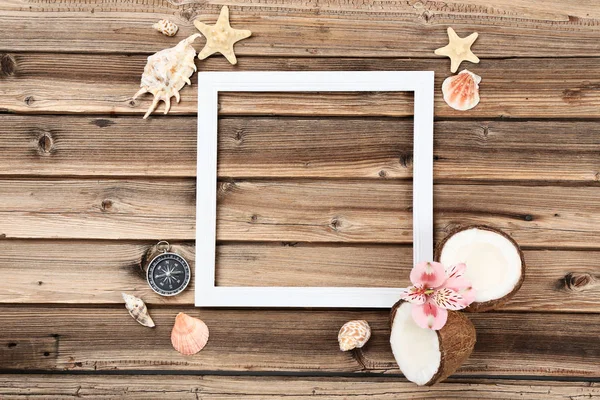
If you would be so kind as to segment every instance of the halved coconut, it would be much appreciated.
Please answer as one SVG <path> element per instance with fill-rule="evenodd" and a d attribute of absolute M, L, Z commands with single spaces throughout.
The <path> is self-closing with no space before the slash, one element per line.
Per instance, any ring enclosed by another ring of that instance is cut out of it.
<path fill-rule="evenodd" d="M 470 355 L 476 342 L 476 331 L 470 320 L 460 312 L 449 310 L 447 322 L 441 330 L 436 331 L 420 327 L 414 321 L 411 311 L 412 304 L 401 300 L 392 307 L 391 318 L 391 330 L 390 343 L 396 361 L 405 377 L 418 385 L 425 385 L 429 386 L 445 379 L 457 370 Z"/>
<path fill-rule="evenodd" d="M 452 265 L 464 262 L 467 266 L 464 276 L 470 280 L 475 290 L 475 300 L 465 311 L 478 312 L 492 310 L 507 302 L 518 290 L 521 286 L 525 275 L 525 264 L 523 255 L 517 243 L 505 233 L 497 229 L 487 226 L 470 226 L 457 229 L 450 233 L 438 246 L 436 253 L 436 259 L 444 265 Z"/>

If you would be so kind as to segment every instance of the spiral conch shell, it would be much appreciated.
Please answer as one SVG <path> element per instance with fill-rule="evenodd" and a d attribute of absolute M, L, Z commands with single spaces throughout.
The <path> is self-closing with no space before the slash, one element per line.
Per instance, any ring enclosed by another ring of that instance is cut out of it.
<path fill-rule="evenodd" d="M 166 19 L 162 19 L 153 25 L 153 28 L 165 35 L 170 37 L 175 36 L 179 28 L 175 23 Z"/>
<path fill-rule="evenodd" d="M 338 334 L 338 341 L 340 346 L 340 350 L 345 351 L 351 350 L 355 348 L 362 348 L 370 338 L 371 334 L 371 330 L 369 324 L 364 320 L 353 320 L 344 324 L 341 328 Z"/>
<path fill-rule="evenodd" d="M 184 355 L 192 355 L 198 352 L 204 348 L 209 338 L 209 330 L 205 323 L 201 320 L 191 317 L 184 313 L 179 313 L 176 317 L 171 336 L 171 341 L 174 348 L 180 353 Z"/>
<path fill-rule="evenodd" d="M 442 86 L 443 97 L 446 103 L 455 110 L 464 111 L 474 108 L 480 102 L 479 91 L 479 84 L 481 81 L 481 77 L 465 69 L 458 74 L 445 79 Z"/>
<path fill-rule="evenodd" d="M 191 85 L 190 77 L 197 69 L 194 62 L 196 51 L 190 44 L 202 34 L 195 34 L 181 41 L 174 47 L 162 50 L 149 57 L 142 76 L 141 83 L 141 89 L 133 96 L 133 100 L 142 94 L 149 92 L 154 95 L 154 100 L 143 118 L 145 119 L 154 111 L 161 100 L 165 102 L 165 107 L 164 114 L 168 113 L 170 109 L 170 99 L 174 96 L 179 104 L 180 99 L 179 90 L 185 86 L 185 84 Z"/>
<path fill-rule="evenodd" d="M 142 325 L 151 328 L 156 326 L 152 319 L 148 313 L 147 308 L 145 304 L 141 299 L 134 296 L 123 293 L 122 292 L 122 296 L 125 302 L 125 305 L 130 314 L 136 321 Z"/>

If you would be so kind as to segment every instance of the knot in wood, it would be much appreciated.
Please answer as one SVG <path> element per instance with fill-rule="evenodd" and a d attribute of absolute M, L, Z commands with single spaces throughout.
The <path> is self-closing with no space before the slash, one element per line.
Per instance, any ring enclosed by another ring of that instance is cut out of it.
<path fill-rule="evenodd" d="M 115 122 L 111 120 L 107 119 L 105 119 L 99 118 L 101 119 L 96 119 L 92 121 L 92 125 L 93 124 L 101 128 L 104 128 L 115 124 Z"/>
<path fill-rule="evenodd" d="M 245 131 L 243 128 L 241 129 L 236 130 L 235 135 L 235 137 L 234 135 L 236 141 L 242 143 L 245 135 Z"/>
<path fill-rule="evenodd" d="M 487 139 L 489 135 L 489 127 L 487 126 L 482 126 L 482 135 L 484 139 Z"/>
<path fill-rule="evenodd" d="M 16 70 L 16 62 L 13 56 L 12 56 L 8 54 L 0 54 L 0 76 L 9 76 L 14 75 L 14 74 Z"/>
<path fill-rule="evenodd" d="M 407 168 L 411 167 L 413 162 L 413 153 L 411 152 L 407 152 L 400 155 L 399 161 L 402 166 L 402 167 Z"/>
<path fill-rule="evenodd" d="M 113 202 L 110 200 L 107 199 L 102 201 L 101 206 L 102 211 L 109 211 L 113 206 Z"/>
<path fill-rule="evenodd" d="M 219 186 L 221 192 L 227 192 L 232 190 L 236 188 L 235 182 L 222 182 Z"/>
<path fill-rule="evenodd" d="M 48 132 L 43 132 L 39 135 L 38 140 L 38 151 L 43 155 L 47 155 L 51 154 L 54 148 L 54 142 L 52 137 L 50 133 Z"/>
<path fill-rule="evenodd" d="M 596 285 L 597 278 L 588 273 L 578 273 L 574 272 L 572 273 L 568 273 L 564 278 L 564 286 L 567 290 L 576 291 L 583 291 L 591 288 Z"/>
<path fill-rule="evenodd" d="M 335 218 L 332 218 L 329 225 L 332 230 L 337 231 L 340 229 L 342 224 L 338 217 L 333 217 Z"/>

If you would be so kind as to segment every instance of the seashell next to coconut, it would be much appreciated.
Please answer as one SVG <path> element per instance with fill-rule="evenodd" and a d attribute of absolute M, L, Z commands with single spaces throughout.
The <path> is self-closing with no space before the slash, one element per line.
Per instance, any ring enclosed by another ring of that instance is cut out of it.
<path fill-rule="evenodd" d="M 430 386 L 445 379 L 457 370 L 471 354 L 476 342 L 476 333 L 475 328 L 471 322 L 463 313 L 449 310 L 446 324 L 439 330 L 434 330 L 423 328 L 417 325 L 412 316 L 412 304 L 401 300 L 393 306 L 391 314 L 391 327 L 390 344 L 395 359 L 400 369 L 407 379 L 419 385 Z"/>
<path fill-rule="evenodd" d="M 209 330 L 205 323 L 201 320 L 190 316 L 184 313 L 179 313 L 176 317 L 175 322 L 171 334 L 171 341 L 174 348 L 180 353 L 184 355 L 191 355 L 195 354 L 204 348 L 207 343 L 209 336 Z"/>
<path fill-rule="evenodd" d="M 157 23 L 153 24 L 153 28 L 165 35 L 170 37 L 175 36 L 178 31 L 179 27 L 176 24 L 169 20 L 165 19 L 160 19 Z"/>
<path fill-rule="evenodd" d="M 480 102 L 479 91 L 479 84 L 481 81 L 481 77 L 465 69 L 458 74 L 445 79 L 442 85 L 442 90 L 444 101 L 452 108 L 456 110 L 463 111 L 469 110 L 475 107 Z"/>
<path fill-rule="evenodd" d="M 341 351 L 348 351 L 357 348 L 362 348 L 368 341 L 371 335 L 371 330 L 369 324 L 364 320 L 353 320 L 344 324 L 341 328 L 338 334 L 338 340 Z"/>
<path fill-rule="evenodd" d="M 475 301 L 464 311 L 478 312 L 492 310 L 504 304 L 518 291 L 522 284 L 525 276 L 525 263 L 522 251 L 516 242 L 507 234 L 497 229 L 487 226 L 466 226 L 454 230 L 439 243 L 436 249 L 436 259 L 445 265 L 452 265 L 460 263 L 465 263 L 467 267 L 464 276 L 470 281 L 475 292 Z"/>
<path fill-rule="evenodd" d="M 152 328 L 156 326 L 152 319 L 148 313 L 147 308 L 145 304 L 141 299 L 129 294 L 122 293 L 126 308 L 131 316 L 139 323 L 144 326 Z"/>
<path fill-rule="evenodd" d="M 181 41 L 174 47 L 162 50 L 149 57 L 142 76 L 141 83 L 141 89 L 132 97 L 135 99 L 139 96 L 148 92 L 154 95 L 154 100 L 144 116 L 144 120 L 155 110 L 161 100 L 165 102 L 165 106 L 164 115 L 169 112 L 171 104 L 170 98 L 174 96 L 179 104 L 180 98 L 179 92 L 186 84 L 191 85 L 190 77 L 197 69 L 194 62 L 196 52 L 191 43 L 202 34 L 195 34 Z"/>

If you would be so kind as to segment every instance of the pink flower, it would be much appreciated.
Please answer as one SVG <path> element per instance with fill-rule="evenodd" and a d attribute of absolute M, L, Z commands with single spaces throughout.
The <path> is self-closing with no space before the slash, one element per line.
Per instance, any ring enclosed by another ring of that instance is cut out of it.
<path fill-rule="evenodd" d="M 445 268 L 440 262 L 423 262 L 415 265 L 410 274 L 410 279 L 413 285 L 405 289 L 400 298 L 413 304 L 412 309 L 412 315 L 417 325 L 434 330 L 439 330 L 445 325 L 448 315 L 447 310 L 457 310 L 464 309 L 474 301 L 475 292 L 471 284 L 463 275 L 466 268 L 466 264 L 458 264 Z"/>

